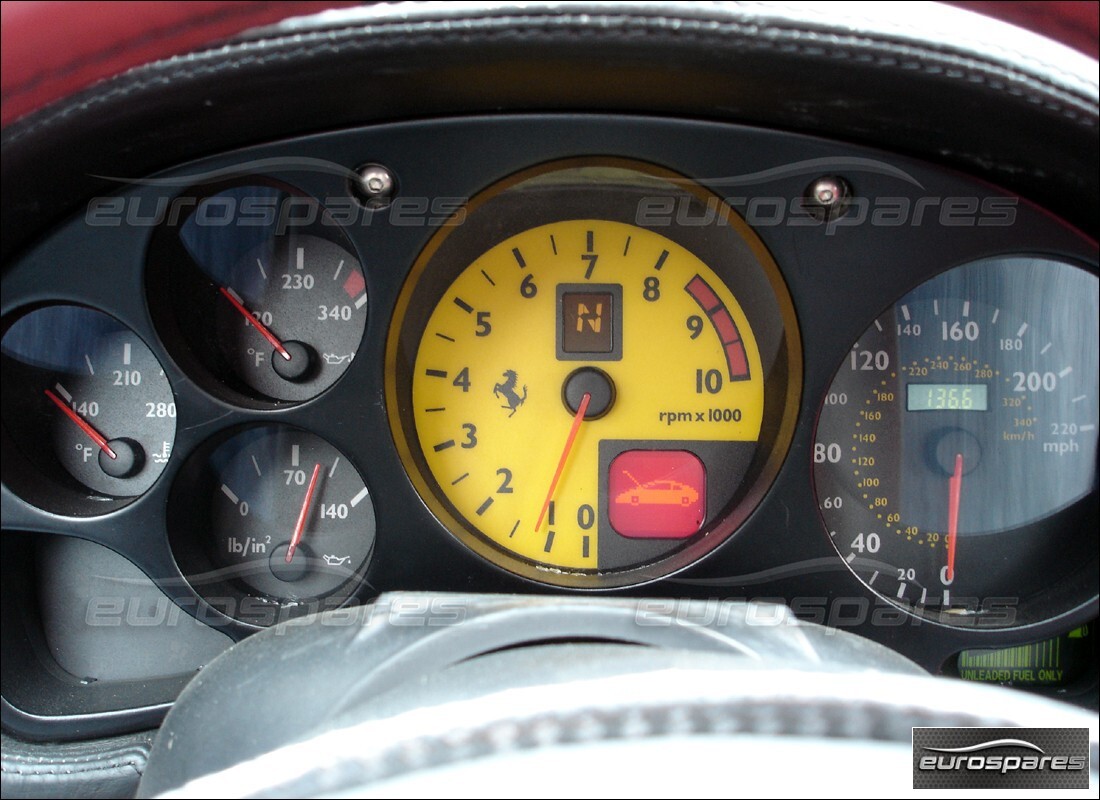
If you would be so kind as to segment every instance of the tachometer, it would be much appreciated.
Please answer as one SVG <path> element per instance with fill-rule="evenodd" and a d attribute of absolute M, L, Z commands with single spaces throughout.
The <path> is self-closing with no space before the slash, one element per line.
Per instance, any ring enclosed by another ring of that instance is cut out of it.
<path fill-rule="evenodd" d="M 768 256 L 747 227 L 724 206 L 707 229 L 637 224 L 638 202 L 670 196 L 716 209 L 717 198 L 693 194 L 656 178 L 652 169 L 570 165 L 513 187 L 473 207 L 463 226 L 446 230 L 426 251 L 405 294 L 407 315 L 391 340 L 397 436 L 408 442 L 408 461 L 425 497 L 450 528 L 497 563 L 540 580 L 571 585 L 609 585 L 659 574 L 686 552 L 710 549 L 732 531 L 738 513 L 747 515 L 787 446 L 798 362 L 790 347 L 794 335 L 789 303 Z"/>
<path fill-rule="evenodd" d="M 948 272 L 913 291 L 875 321 L 849 352 L 826 396 L 814 443 L 814 471 L 819 508 L 838 552 L 867 585 L 886 598 L 956 623 L 981 613 L 989 598 L 1000 598 L 1013 610 L 1001 624 L 1019 624 L 1030 617 L 1029 608 L 1039 597 L 1056 607 L 1058 590 L 1097 552 L 1070 520 L 1083 511 L 1075 506 L 1097 488 L 1097 277 L 1067 264 L 1042 258 L 1002 258 L 977 262 Z"/>

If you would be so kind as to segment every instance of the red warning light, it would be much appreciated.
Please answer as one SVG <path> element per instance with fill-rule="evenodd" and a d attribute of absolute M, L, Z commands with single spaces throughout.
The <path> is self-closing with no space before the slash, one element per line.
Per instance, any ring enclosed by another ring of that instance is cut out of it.
<path fill-rule="evenodd" d="M 691 452 L 680 450 L 635 450 L 622 453 L 611 462 L 608 480 L 608 506 L 611 526 L 620 535 L 630 538 L 685 538 L 699 532 L 706 518 L 706 471 L 700 459 Z"/>

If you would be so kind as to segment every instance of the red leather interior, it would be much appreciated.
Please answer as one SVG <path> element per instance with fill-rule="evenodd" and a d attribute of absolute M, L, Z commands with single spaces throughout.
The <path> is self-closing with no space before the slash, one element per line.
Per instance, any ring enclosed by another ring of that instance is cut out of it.
<path fill-rule="evenodd" d="M 352 2 L 65 2 L 4 2 L 0 5 L 2 78 L 0 82 L 0 124 L 5 125 L 23 115 L 103 79 L 152 60 L 169 57 L 223 40 L 250 28 Z"/>
<path fill-rule="evenodd" d="M 310 2 L 26 2 L 7 0 L 0 5 L 0 61 L 3 67 L 0 82 L 0 125 L 5 125 L 28 113 L 101 80 L 147 62 L 176 55 L 229 38 L 245 30 L 294 16 L 357 3 L 316 1 Z M 1097 58 L 1098 2 L 959 2 L 953 3 L 1039 32 Z"/>

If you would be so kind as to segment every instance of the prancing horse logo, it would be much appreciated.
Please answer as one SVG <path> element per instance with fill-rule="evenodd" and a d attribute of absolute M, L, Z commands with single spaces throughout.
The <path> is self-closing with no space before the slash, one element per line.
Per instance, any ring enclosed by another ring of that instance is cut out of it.
<path fill-rule="evenodd" d="M 513 370 L 506 370 L 503 374 L 503 382 L 495 384 L 493 390 L 494 396 L 505 401 L 506 405 L 502 405 L 501 408 L 510 410 L 509 419 L 513 416 L 527 398 L 527 385 L 522 386 L 522 396 L 517 392 L 518 378 L 517 373 Z"/>

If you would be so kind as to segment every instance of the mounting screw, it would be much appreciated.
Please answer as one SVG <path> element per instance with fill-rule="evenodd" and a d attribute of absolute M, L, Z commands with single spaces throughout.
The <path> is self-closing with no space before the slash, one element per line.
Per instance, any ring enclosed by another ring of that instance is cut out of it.
<path fill-rule="evenodd" d="M 360 167 L 357 171 L 357 177 L 353 182 L 353 188 L 355 193 L 368 208 L 380 208 L 390 204 L 396 192 L 397 184 L 396 178 L 390 170 L 379 164 L 371 163 Z"/>
<path fill-rule="evenodd" d="M 820 220 L 833 220 L 845 214 L 853 197 L 851 185 L 843 178 L 836 176 L 823 176 L 812 182 L 805 191 L 803 206 L 811 215 Z"/>

